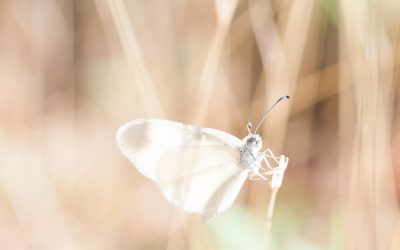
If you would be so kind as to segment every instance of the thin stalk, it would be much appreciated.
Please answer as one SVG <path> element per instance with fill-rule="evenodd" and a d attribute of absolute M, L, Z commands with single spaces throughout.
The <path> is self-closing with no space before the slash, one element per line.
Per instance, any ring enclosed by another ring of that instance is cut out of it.
<path fill-rule="evenodd" d="M 265 224 L 266 240 L 266 249 L 271 249 L 271 233 L 272 221 L 275 204 L 277 193 L 279 187 L 272 189 L 272 193 L 270 198 L 268 207 L 267 212 Z"/>

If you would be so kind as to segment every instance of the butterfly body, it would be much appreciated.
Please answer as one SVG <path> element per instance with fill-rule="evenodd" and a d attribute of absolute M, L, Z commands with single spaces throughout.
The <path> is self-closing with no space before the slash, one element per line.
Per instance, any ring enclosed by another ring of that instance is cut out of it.
<path fill-rule="evenodd" d="M 241 157 L 240 164 L 241 165 L 243 169 L 249 170 L 249 175 L 251 176 L 255 173 L 259 173 L 260 166 L 263 159 L 263 155 L 260 151 L 262 146 L 262 141 L 259 135 L 249 135 L 243 139 L 243 145 L 241 149 L 240 150 Z"/>

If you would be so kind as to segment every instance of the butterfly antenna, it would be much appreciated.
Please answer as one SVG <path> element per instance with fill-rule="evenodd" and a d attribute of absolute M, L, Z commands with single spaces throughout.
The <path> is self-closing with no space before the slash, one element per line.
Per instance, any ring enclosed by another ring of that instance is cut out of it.
<path fill-rule="evenodd" d="M 252 126 L 253 127 L 252 123 L 249 121 L 248 120 L 246 126 L 248 131 L 250 135 L 254 135 L 253 134 L 251 131 Z"/>
<path fill-rule="evenodd" d="M 289 96 L 281 96 L 269 109 L 265 112 L 261 120 L 258 124 L 256 128 L 255 129 L 254 133 L 256 133 L 261 124 L 263 123 L 267 116 L 270 112 L 270 111 L 274 109 L 274 108 L 280 101 L 289 99 Z"/>

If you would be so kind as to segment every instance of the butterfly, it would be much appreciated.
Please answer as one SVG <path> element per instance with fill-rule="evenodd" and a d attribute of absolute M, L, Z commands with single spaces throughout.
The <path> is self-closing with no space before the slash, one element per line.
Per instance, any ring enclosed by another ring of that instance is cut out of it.
<path fill-rule="evenodd" d="M 216 129 L 200 127 L 162 119 L 139 119 L 130 121 L 118 129 L 116 139 L 119 147 L 123 154 L 137 169 L 140 173 L 152 180 L 158 185 L 162 193 L 168 201 L 188 212 L 199 213 L 209 220 L 219 213 L 230 207 L 239 193 L 246 179 L 266 181 L 273 188 L 279 188 L 283 179 L 283 175 L 288 163 L 288 158 L 283 155 L 276 157 L 270 149 L 262 150 L 262 139 L 256 132 L 271 110 L 282 100 L 288 99 L 290 96 L 281 96 L 264 115 L 254 131 L 251 131 L 252 125 L 248 121 L 247 128 L 249 134 L 242 140 L 228 133 Z"/>

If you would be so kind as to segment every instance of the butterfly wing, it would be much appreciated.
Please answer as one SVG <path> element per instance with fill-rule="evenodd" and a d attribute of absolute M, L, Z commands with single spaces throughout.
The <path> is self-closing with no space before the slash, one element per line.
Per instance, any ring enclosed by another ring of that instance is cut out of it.
<path fill-rule="evenodd" d="M 197 126 L 193 126 L 171 121 L 158 119 L 139 119 L 128 122 L 117 131 L 117 143 L 121 151 L 138 170 L 144 175 L 152 180 L 156 180 L 156 168 L 157 162 L 161 156 L 167 151 L 174 148 L 181 148 L 186 146 L 201 145 L 216 145 L 225 144 L 229 147 L 239 147 L 241 144 L 241 140 L 227 133 L 215 129 L 203 128 Z"/>
<path fill-rule="evenodd" d="M 211 218 L 217 213 L 222 211 L 231 206 L 247 177 L 248 173 L 239 166 L 240 156 L 220 145 L 208 146 L 197 145 L 199 146 L 185 147 L 171 150 L 163 155 L 158 162 L 157 173 L 157 181 L 165 197 L 171 202 L 189 212 L 193 212 L 203 214 L 207 219 Z"/>
<path fill-rule="evenodd" d="M 156 182 L 168 200 L 187 211 L 201 213 L 208 217 L 229 207 L 239 192 L 247 176 L 247 172 L 241 169 L 239 164 L 240 158 L 240 153 L 238 149 L 242 144 L 241 140 L 227 133 L 214 129 L 198 127 L 170 121 L 155 119 L 141 119 L 129 122 L 120 128 L 117 133 L 117 142 L 122 152 L 141 173 Z"/>

